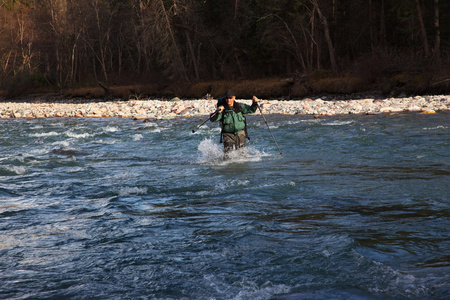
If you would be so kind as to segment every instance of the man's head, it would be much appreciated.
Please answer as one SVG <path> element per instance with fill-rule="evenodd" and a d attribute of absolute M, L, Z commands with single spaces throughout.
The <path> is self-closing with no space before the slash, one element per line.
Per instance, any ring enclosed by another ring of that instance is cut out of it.
<path fill-rule="evenodd" d="M 232 106 L 233 106 L 235 98 L 235 94 L 232 90 L 228 90 L 225 94 L 225 99 L 227 103 L 227 105 L 231 107 Z"/>

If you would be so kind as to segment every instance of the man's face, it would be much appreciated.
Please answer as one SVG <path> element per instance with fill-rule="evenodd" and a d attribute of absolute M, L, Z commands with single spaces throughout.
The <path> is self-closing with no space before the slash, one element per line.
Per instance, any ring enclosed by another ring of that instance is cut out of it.
<path fill-rule="evenodd" d="M 226 100 L 228 106 L 232 107 L 234 103 L 235 97 L 236 96 L 231 96 L 233 97 L 227 97 Z"/>

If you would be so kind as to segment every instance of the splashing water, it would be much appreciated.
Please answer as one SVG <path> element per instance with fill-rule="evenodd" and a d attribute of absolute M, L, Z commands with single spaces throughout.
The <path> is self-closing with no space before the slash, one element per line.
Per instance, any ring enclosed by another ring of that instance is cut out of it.
<path fill-rule="evenodd" d="M 252 147 L 248 147 L 243 148 L 233 151 L 228 154 L 226 160 L 225 158 L 222 144 L 216 144 L 213 140 L 209 139 L 205 139 L 199 144 L 198 149 L 201 153 L 201 155 L 198 160 L 198 163 L 208 164 L 212 165 L 221 164 L 225 164 L 242 162 L 255 161 L 260 161 L 265 154 L 262 152 Z"/>
<path fill-rule="evenodd" d="M 201 153 L 201 155 L 198 160 L 199 163 L 216 162 L 223 160 L 223 152 L 219 145 L 215 144 L 211 139 L 205 139 L 199 144 L 198 149 Z"/>

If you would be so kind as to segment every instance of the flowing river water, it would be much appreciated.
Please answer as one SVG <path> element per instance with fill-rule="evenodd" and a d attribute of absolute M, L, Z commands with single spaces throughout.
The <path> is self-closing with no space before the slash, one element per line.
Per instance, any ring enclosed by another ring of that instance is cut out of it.
<path fill-rule="evenodd" d="M 197 118 L 152 121 L 148 123 L 126 119 L 84 119 L 0 120 L 0 299 L 450 299 L 450 113 L 442 112 L 434 115 L 408 114 L 368 116 L 352 115 L 315 119 L 310 116 L 265 115 L 283 155 L 279 153 L 262 117 L 256 114 L 248 117 L 250 139 L 245 150 L 227 161 L 223 160 L 217 124 L 209 122 L 193 133 L 202 121 Z"/>

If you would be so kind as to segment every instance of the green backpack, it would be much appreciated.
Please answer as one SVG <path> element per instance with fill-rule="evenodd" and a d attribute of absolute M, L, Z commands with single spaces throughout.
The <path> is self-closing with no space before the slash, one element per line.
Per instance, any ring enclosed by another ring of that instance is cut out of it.
<path fill-rule="evenodd" d="M 224 97 L 220 97 L 219 99 L 218 97 L 217 107 L 224 106 L 228 103 L 226 103 L 226 98 Z M 245 135 L 248 140 L 250 140 L 250 138 L 248 134 L 247 127 L 246 119 L 245 115 L 243 115 L 244 119 L 244 123 L 245 125 L 244 129 Z M 222 120 L 220 121 L 221 127 L 220 142 L 221 143 L 223 143 L 223 125 Z M 240 105 L 240 103 L 238 103 L 236 104 Z"/>

